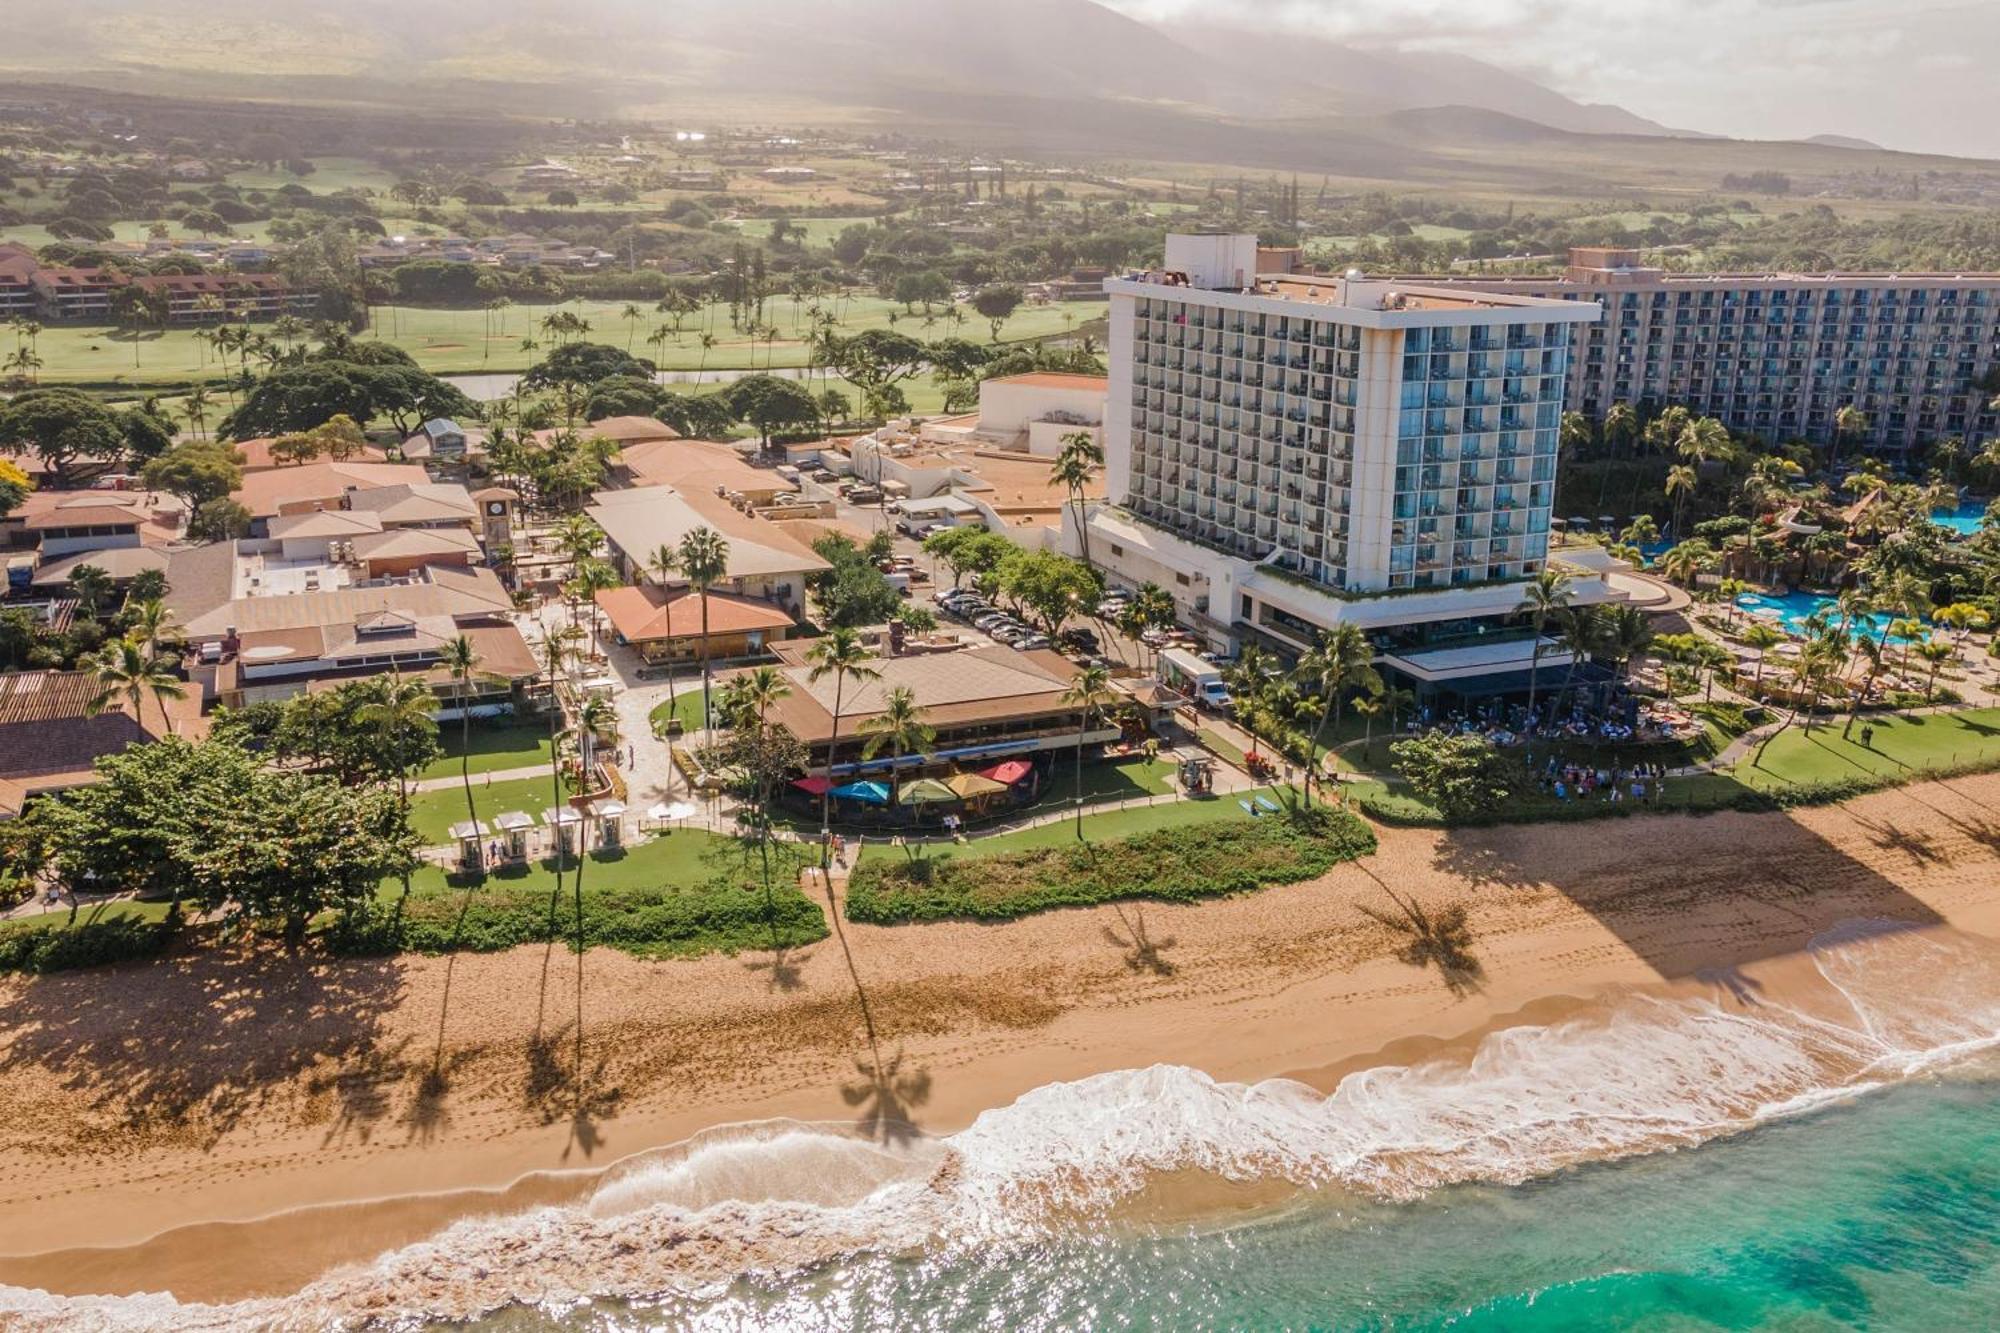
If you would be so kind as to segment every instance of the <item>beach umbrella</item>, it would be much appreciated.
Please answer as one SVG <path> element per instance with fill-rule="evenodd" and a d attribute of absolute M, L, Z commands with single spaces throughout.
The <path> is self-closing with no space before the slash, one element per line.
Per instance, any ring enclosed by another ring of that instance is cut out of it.
<path fill-rule="evenodd" d="M 899 799 L 903 804 L 914 804 L 944 802 L 955 802 L 961 799 L 958 793 L 943 781 L 930 778 L 920 778 L 907 783 L 900 788 Z"/>
<path fill-rule="evenodd" d="M 831 788 L 831 784 L 826 777 L 818 776 L 811 776 L 791 782 L 794 787 L 805 792 L 810 795 L 817 796 L 827 793 Z"/>
<path fill-rule="evenodd" d="M 970 799 L 1001 793 L 1009 790 L 1006 784 L 977 773 L 961 773 L 944 780 L 944 784 L 961 798 Z"/>
<path fill-rule="evenodd" d="M 698 807 L 692 803 L 684 802 L 676 802 L 667 806 L 665 817 L 670 820 L 682 820 L 692 817 L 698 813 Z"/>
<path fill-rule="evenodd" d="M 1010 760 L 981 771 L 981 775 L 1007 786 L 1012 786 L 1024 780 L 1032 771 L 1032 767 L 1028 762 L 1020 760 Z"/>
<path fill-rule="evenodd" d="M 831 795 L 837 799 L 858 801 L 865 804 L 888 805 L 890 798 L 890 790 L 884 783 L 870 781 L 852 782 L 832 789 Z"/>

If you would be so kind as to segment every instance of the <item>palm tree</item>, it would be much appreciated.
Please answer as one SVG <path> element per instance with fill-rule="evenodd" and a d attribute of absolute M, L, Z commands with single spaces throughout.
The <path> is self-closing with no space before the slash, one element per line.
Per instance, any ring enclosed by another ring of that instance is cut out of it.
<path fill-rule="evenodd" d="M 792 694 L 791 688 L 785 677 L 774 667 L 765 665 L 738 676 L 734 682 L 740 692 L 744 705 L 752 711 L 760 726 L 766 723 L 769 709 Z"/>
<path fill-rule="evenodd" d="M 98 689 L 86 705 L 86 712 L 93 717 L 121 703 L 130 704 L 135 721 L 143 727 L 143 705 L 149 697 L 159 708 L 168 733 L 175 734 L 174 721 L 166 706 L 166 701 L 185 699 L 186 687 L 167 661 L 149 653 L 137 639 L 128 637 L 106 645 L 97 656 L 89 660 L 88 668 Z"/>
<path fill-rule="evenodd" d="M 1079 709 L 1079 719 L 1075 749 L 1075 770 L 1073 795 L 1076 818 L 1076 835 L 1080 841 L 1083 837 L 1083 818 L 1082 755 L 1085 736 L 1090 722 L 1099 709 L 1111 700 L 1109 668 L 1100 666 L 1079 668 L 1068 689 L 1060 696 L 1059 703 Z"/>
<path fill-rule="evenodd" d="M 1926 704 L 1932 702 L 1935 696 L 1935 684 L 1942 665 L 1953 657 L 1956 650 L 1953 644 L 1941 638 L 1929 638 L 1918 644 L 1915 651 L 1930 667 L 1925 693 Z"/>
<path fill-rule="evenodd" d="M 177 632 L 181 627 L 172 621 L 173 613 L 160 598 L 155 597 L 128 604 L 129 625 L 127 632 L 143 639 L 150 655 L 158 656 L 161 639 Z"/>
<path fill-rule="evenodd" d="M 1569 576 L 1556 570 L 1544 567 L 1527 587 L 1516 609 L 1517 613 L 1526 613 L 1529 617 L 1535 641 L 1531 655 L 1530 687 L 1527 706 L 1531 719 L 1534 712 L 1538 681 L 1539 659 L 1543 652 L 1542 642 L 1549 619 L 1559 616 L 1575 595 Z"/>
<path fill-rule="evenodd" d="M 1827 467 L 1829 474 L 1836 474 L 1836 464 L 1841 444 L 1850 440 L 1857 440 L 1866 434 L 1869 428 L 1869 419 L 1862 410 L 1851 403 L 1840 407 L 1835 413 L 1833 434 Z"/>
<path fill-rule="evenodd" d="M 104 601 L 113 593 L 114 581 L 102 567 L 91 564 L 81 564 L 72 569 L 69 582 L 71 591 L 77 599 L 79 612 L 87 619 L 95 621 Z"/>
<path fill-rule="evenodd" d="M 906 753 L 927 753 L 935 742 L 935 728 L 923 721 L 923 711 L 909 687 L 896 686 L 887 693 L 882 711 L 860 723 L 859 731 L 867 736 L 862 751 L 864 759 L 872 759 L 885 745 L 891 748 L 892 764 L 890 782 L 892 806 L 896 804 L 898 785 L 895 774 L 900 770 L 900 758 Z"/>
<path fill-rule="evenodd" d="M 1669 469 L 1664 486 L 1664 493 L 1673 504 L 1673 530 L 1677 537 L 1683 536 L 1683 518 L 1687 501 L 1696 489 L 1698 478 L 1694 467 L 1687 464 L 1677 464 Z"/>
<path fill-rule="evenodd" d="M 1322 760 L 1322 746 L 1326 725 L 1331 719 L 1337 737 L 1345 692 L 1354 685 L 1380 690 L 1383 683 L 1372 665 L 1375 647 L 1364 631 L 1351 622 L 1339 622 L 1331 631 L 1321 636 L 1317 647 L 1301 657 L 1296 674 L 1304 685 L 1325 698 L 1310 741 L 1304 777 L 1306 798 L 1310 802 L 1313 777 Z"/>
<path fill-rule="evenodd" d="M 1662 555 L 1659 565 L 1662 574 L 1671 581 L 1690 587 L 1702 571 L 1714 564 L 1715 554 L 1713 547 L 1703 538 L 1691 538 L 1679 542 Z"/>
<path fill-rule="evenodd" d="M 828 749 L 828 792 L 822 792 L 822 873 L 826 871 L 830 858 L 830 792 L 846 683 L 851 680 L 859 684 L 879 678 L 880 672 L 866 664 L 873 658 L 855 629 L 838 627 L 829 631 L 808 650 L 809 680 L 814 683 L 831 674 L 836 685 Z M 830 877 L 825 886 L 831 896 Z"/>
<path fill-rule="evenodd" d="M 694 383 L 698 387 L 702 382 L 706 361 L 710 352 L 716 344 L 717 340 L 712 333 L 705 332 L 700 335 L 698 339 L 702 355 L 698 364 L 697 377 Z"/>
<path fill-rule="evenodd" d="M 196 436 L 206 436 L 207 411 L 211 403 L 210 391 L 205 384 L 196 384 L 187 391 L 181 406 L 182 415 Z"/>
<path fill-rule="evenodd" d="M 603 560 L 588 557 L 581 564 L 575 577 L 566 585 L 565 592 L 590 608 L 590 641 L 592 657 L 597 656 L 599 649 L 599 619 L 594 598 L 597 592 L 622 586 L 622 581 L 614 568 Z"/>
<path fill-rule="evenodd" d="M 399 801 L 406 820 L 409 808 L 408 767 L 402 757 L 407 753 L 405 737 L 410 730 L 429 720 L 436 707 L 435 693 L 420 680 L 406 680 L 397 668 L 388 675 L 375 677 L 365 685 L 370 700 L 355 712 L 356 722 L 374 729 L 385 742 L 396 771 Z"/>
<path fill-rule="evenodd" d="M 1629 444 L 1638 431 L 1638 421 L 1633 408 L 1629 403 L 1621 401 L 1613 403 L 1606 413 L 1601 428 L 1603 438 L 1610 452 L 1616 452 Z"/>
<path fill-rule="evenodd" d="M 1084 493 L 1091 481 L 1096 467 L 1103 462 L 1104 454 L 1102 447 L 1089 431 L 1078 430 L 1064 435 L 1061 440 L 1061 450 L 1051 471 L 1050 481 L 1067 489 L 1075 516 L 1082 560 L 1087 567 L 1091 564 L 1084 506 Z"/>
<path fill-rule="evenodd" d="M 628 303 L 622 308 L 621 317 L 628 323 L 628 336 L 627 353 L 630 354 L 638 322 L 644 317 L 644 313 L 638 304 Z"/>
<path fill-rule="evenodd" d="M 726 540 L 712 528 L 702 525 L 683 535 L 678 552 L 680 568 L 690 587 L 700 599 L 701 617 L 701 664 L 703 684 L 704 726 L 709 715 L 711 683 L 710 679 L 709 590 L 728 573 L 729 546 Z"/>
<path fill-rule="evenodd" d="M 593 520 L 582 514 L 569 514 L 558 526 L 554 535 L 557 544 L 569 561 L 573 579 L 580 571 L 580 564 L 586 558 L 595 554 L 603 537 L 603 532 Z"/>
<path fill-rule="evenodd" d="M 1768 624 L 1756 623 L 1747 627 L 1742 636 L 1745 643 L 1757 652 L 1756 669 L 1753 678 L 1753 694 L 1761 694 L 1761 682 L 1768 651 L 1787 639 L 1784 634 Z"/>
<path fill-rule="evenodd" d="M 444 667 L 453 681 L 461 719 L 461 772 L 467 804 L 468 818 L 476 823 L 477 813 L 469 771 L 470 741 L 470 703 L 471 685 L 481 659 L 468 637 L 461 633 L 445 643 L 440 653 L 440 665 Z"/>

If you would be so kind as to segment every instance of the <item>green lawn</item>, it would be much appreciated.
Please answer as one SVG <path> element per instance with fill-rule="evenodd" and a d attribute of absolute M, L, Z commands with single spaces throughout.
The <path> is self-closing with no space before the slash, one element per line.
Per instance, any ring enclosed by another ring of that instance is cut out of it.
<path fill-rule="evenodd" d="M 480 774 L 537 765 L 547 766 L 550 756 L 550 740 L 545 729 L 532 726 L 482 724 L 475 720 L 470 733 L 470 771 L 477 778 Z M 456 723 L 448 722 L 440 726 L 440 739 L 446 755 L 418 773 L 418 779 L 460 777 L 460 729 Z"/>
<path fill-rule="evenodd" d="M 539 320 L 559 310 L 576 314 L 591 324 L 590 340 L 625 347 L 676 372 L 806 366 L 804 304 L 797 311 L 782 294 L 768 301 L 764 320 L 781 331 L 775 342 L 753 341 L 730 327 L 726 306 L 716 305 L 687 318 L 680 336 L 654 348 L 644 338 L 665 321 L 642 302 L 645 315 L 635 323 L 623 319 L 624 301 L 590 301 L 511 306 L 490 317 L 484 310 L 377 306 L 370 335 L 408 350 L 424 368 L 440 374 L 520 371 L 527 368 L 531 356 L 519 350 L 522 338 L 538 335 Z M 139 340 L 136 366 L 132 340 L 110 325 L 49 325 L 37 340 L 43 382 L 159 383 L 218 377 L 219 366 L 193 329 L 152 330 Z M 992 334 L 987 321 L 972 314 L 962 327 L 936 316 L 928 327 L 922 315 L 906 315 L 902 306 L 867 294 L 837 299 L 841 329 L 848 333 L 891 326 L 926 340 L 954 335 L 985 343 Z M 1067 330 L 1061 305 L 1023 306 L 1000 329 L 1002 342 L 1062 335 Z M 0 231 L 0 238 L 46 243 L 28 228 Z M 705 329 L 717 340 L 705 353 L 700 340 Z M 908 387 L 923 390 L 927 381 L 918 380 Z"/>
<path fill-rule="evenodd" d="M 1083 818 L 1083 834 L 1086 841 L 1103 842 L 1171 828 L 1250 819 L 1238 803 L 1240 798 L 1254 801 L 1255 793 L 1191 799 L 1087 815 Z M 1078 840 L 1075 820 L 1064 820 L 1006 833 L 969 834 L 967 841 L 942 854 L 979 857 L 1074 844 Z M 901 857 L 900 850 L 870 843 L 866 855 Z M 1279 800 L 1274 788 L 1261 789 L 1270 799 Z"/>
<path fill-rule="evenodd" d="M 664 700 L 649 712 L 649 723 L 655 735 L 662 735 L 669 717 L 677 717 L 681 722 L 685 733 L 691 733 L 699 728 L 702 718 L 702 696 L 698 668 L 691 673 L 695 681 L 693 690 L 683 689 L 669 700 Z M 682 684 L 677 681 L 677 689 Z"/>
<path fill-rule="evenodd" d="M 469 880 L 427 866 L 414 877 L 410 899 L 402 903 L 399 884 L 384 883 L 373 919 L 357 927 L 329 920 L 326 938 L 337 951 L 362 953 L 488 951 L 547 941 L 617 948 L 642 957 L 688 957 L 706 953 L 789 948 L 821 939 L 828 933 L 823 910 L 797 887 L 805 851 L 796 845 L 772 844 L 768 867 L 758 849 L 716 834 L 681 831 L 613 853 L 593 853 L 584 859 L 580 914 L 575 883 L 576 861 L 566 864 L 559 893 L 553 860 Z"/>
<path fill-rule="evenodd" d="M 1099 841 L 1054 841 L 1015 845 L 970 856 L 956 850 L 916 858 L 877 858 L 858 867 L 850 883 L 845 911 L 851 920 L 887 925 L 946 919 L 999 920 L 1051 909 L 1135 898 L 1185 902 L 1252 891 L 1267 885 L 1311 879 L 1337 863 L 1373 852 L 1376 840 L 1364 820 L 1315 806 L 1309 815 L 1239 818 L 1203 828 L 1188 819 Z"/>
<path fill-rule="evenodd" d="M 1863 716 L 1853 727 L 1851 737 L 1843 738 L 1844 718 L 1815 725 L 1810 734 L 1796 725 L 1773 738 L 1760 757 L 1754 750 L 1734 766 L 1733 775 L 1744 783 L 1766 789 L 1783 785 L 1871 777 L 1891 779 L 1920 777 L 1923 770 L 1961 769 L 2000 763 L 2000 709 L 1990 708 L 1927 715 Z M 1873 725 L 1872 745 L 1861 745 L 1863 726 Z"/>
<path fill-rule="evenodd" d="M 551 783 L 548 777 L 494 782 L 475 776 L 473 783 L 473 797 L 479 818 L 490 824 L 496 815 L 510 811 L 523 811 L 534 817 L 538 826 L 543 823 L 543 812 L 551 806 Z M 410 823 L 427 845 L 443 845 L 450 842 L 450 826 L 467 819 L 465 794 L 461 785 L 416 794 L 411 797 Z"/>
<path fill-rule="evenodd" d="M 49 972 L 154 956 L 165 946 L 168 938 L 161 925 L 167 915 L 168 903 L 121 900 L 83 907 L 73 918 L 68 911 L 50 912 L 0 926 L 0 972 Z"/>
<path fill-rule="evenodd" d="M 1667 778 L 1659 806 L 1672 810 L 1700 811 L 1742 807 L 1747 803 L 1768 808 L 1771 797 L 1783 801 L 1841 799 L 1872 787 L 1922 779 L 1926 774 L 2000 767 L 2000 709 L 1989 708 L 1927 715 L 1879 715 L 1857 723 L 1850 738 L 1842 738 L 1844 718 L 1817 724 L 1810 733 L 1793 726 L 1770 740 L 1760 753 L 1754 748 L 1727 770 Z M 1372 780 L 1349 785 L 1373 813 L 1396 820 L 1438 822 L 1439 814 L 1400 786 Z M 1641 806 L 1606 807 L 1602 799 L 1563 803 L 1535 790 L 1508 804 L 1507 817 L 1522 822 L 1553 818 L 1576 818 L 1585 810 L 1636 812 Z M 1862 726 L 1873 722 L 1873 746 L 1861 745 Z"/>

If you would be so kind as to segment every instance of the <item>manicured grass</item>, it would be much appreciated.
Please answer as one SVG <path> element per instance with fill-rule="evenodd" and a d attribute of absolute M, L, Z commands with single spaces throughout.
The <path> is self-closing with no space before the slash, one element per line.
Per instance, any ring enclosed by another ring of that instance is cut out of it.
<path fill-rule="evenodd" d="M 534 817 L 539 826 L 543 821 L 542 812 L 551 806 L 551 781 L 548 777 L 492 782 L 475 776 L 472 786 L 474 803 L 479 818 L 490 825 L 496 815 L 510 811 L 523 811 Z M 466 796 L 462 786 L 453 786 L 412 795 L 410 807 L 410 823 L 427 845 L 443 845 L 451 842 L 449 827 L 467 818 Z"/>
<path fill-rule="evenodd" d="M 1104 842 L 1167 829 L 1251 820 L 1238 803 L 1242 798 L 1254 802 L 1257 794 L 1269 794 L 1275 789 L 1265 789 L 1261 792 L 1199 798 L 1086 815 L 1082 821 L 1084 841 Z M 1057 821 L 1007 833 L 969 834 L 966 842 L 950 849 L 949 855 L 977 857 L 1003 855 L 1040 848 L 1073 846 L 1078 840 L 1075 820 Z M 870 855 L 901 855 L 897 850 L 869 844 Z"/>
<path fill-rule="evenodd" d="M 1657 804 L 1609 803 L 1600 798 L 1560 802 L 1538 790 L 1529 790 L 1486 823 L 1579 819 L 1638 813 L 1651 809 L 1698 812 L 1726 809 L 1761 809 L 1844 800 L 1868 791 L 1930 776 L 2000 767 L 2000 708 L 1924 715 L 1879 715 L 1856 722 L 1851 738 L 1842 738 L 1844 718 L 1816 724 L 1811 733 L 1794 726 L 1772 738 L 1760 754 L 1755 746 L 1727 770 L 1668 778 Z M 1370 813 L 1393 822 L 1443 823 L 1438 812 L 1401 787 L 1372 781 L 1352 784 L 1350 790 Z M 1861 745 L 1862 725 L 1873 722 L 1873 746 Z"/>
<path fill-rule="evenodd" d="M 545 727 L 481 724 L 475 721 L 470 732 L 470 771 L 476 779 L 480 774 L 538 765 L 546 767 L 550 757 L 550 740 Z M 418 773 L 418 779 L 437 779 L 461 776 L 460 729 L 455 722 L 441 724 L 439 737 L 446 755 Z"/>
<path fill-rule="evenodd" d="M 531 357 L 519 349 L 522 338 L 538 335 L 538 321 L 558 310 L 578 315 L 591 325 L 590 340 L 625 348 L 630 333 L 631 351 L 673 371 L 804 367 L 808 360 L 803 306 L 795 313 L 787 297 L 768 300 L 764 320 L 781 331 L 774 343 L 755 340 L 730 327 L 726 306 L 716 305 L 685 319 L 681 336 L 657 348 L 643 341 L 664 319 L 649 309 L 636 326 L 622 318 L 625 301 L 593 301 L 514 305 L 492 316 L 482 309 L 377 306 L 367 335 L 406 349 L 424 369 L 444 375 L 527 370 Z M 140 339 L 136 367 L 131 339 L 111 325 L 47 325 L 37 341 L 41 381 L 144 384 L 218 378 L 221 371 L 210 350 L 187 328 L 150 331 Z M 838 299 L 837 311 L 844 333 L 889 327 L 892 312 L 899 330 L 927 340 L 954 335 L 984 343 L 992 336 L 989 324 L 974 314 L 962 328 L 938 318 L 926 329 L 920 316 L 906 316 L 899 303 L 855 294 Z M 1024 306 L 1000 328 L 1002 342 L 1065 334 L 1062 306 Z M 699 338 L 705 330 L 717 340 L 705 353 Z M 909 387 L 922 390 L 928 381 L 919 378 Z"/>
<path fill-rule="evenodd" d="M 1373 852 L 1376 841 L 1365 823 L 1355 816 L 1315 807 L 1309 816 L 1281 816 L 1161 829 L 1114 841 L 1038 847 L 1002 855 L 967 857 L 951 854 L 863 862 L 850 881 L 845 912 L 852 921 L 895 924 L 950 919 L 1007 920 L 1048 909 L 1138 898 L 1179 902 L 1250 892 L 1266 885 L 1312 879 L 1337 863 Z"/>
<path fill-rule="evenodd" d="M 414 877 L 411 898 L 400 903 L 400 885 L 385 884 L 375 915 L 366 923 L 331 923 L 327 942 L 338 951 L 355 953 L 489 951 L 549 941 L 616 948 L 641 957 L 675 957 L 792 947 L 824 938 L 828 932 L 823 910 L 797 887 L 806 852 L 796 844 L 771 843 L 768 870 L 759 848 L 710 833 L 681 831 L 611 854 L 595 853 L 584 859 L 580 913 L 575 888 L 576 862 L 566 864 L 559 893 L 553 860 L 471 881 L 427 867 Z"/>
<path fill-rule="evenodd" d="M 700 727 L 702 719 L 702 693 L 697 669 L 693 690 L 685 690 L 655 706 L 649 713 L 649 723 L 655 735 L 663 735 L 668 718 L 675 717 L 681 721 L 684 734 L 691 733 Z"/>
<path fill-rule="evenodd" d="M 1760 757 L 1755 748 L 1733 767 L 1733 775 L 1742 782 L 1759 787 L 1848 780 L 1859 777 L 1895 779 L 1920 777 L 1923 770 L 1949 770 L 2000 764 L 2000 709 L 1990 708 L 1936 714 L 1860 717 L 1848 737 L 1843 738 L 1844 718 L 1816 724 L 1809 735 L 1801 726 L 1792 726 L 1772 739 Z M 1872 745 L 1862 746 L 1863 727 L 1873 727 Z"/>
<path fill-rule="evenodd" d="M 1044 783 L 1031 812 L 1040 813 L 1072 806 L 1079 788 L 1086 804 L 1132 799 L 1172 792 L 1176 765 L 1165 760 L 1131 759 L 1109 762 L 1085 763 L 1082 769 L 1080 788 L 1074 764 L 1058 758 L 1052 772 Z"/>
<path fill-rule="evenodd" d="M 1202 728 L 1196 733 L 1201 744 L 1227 763 L 1240 769 L 1244 767 L 1246 760 L 1245 753 L 1213 729 Z"/>

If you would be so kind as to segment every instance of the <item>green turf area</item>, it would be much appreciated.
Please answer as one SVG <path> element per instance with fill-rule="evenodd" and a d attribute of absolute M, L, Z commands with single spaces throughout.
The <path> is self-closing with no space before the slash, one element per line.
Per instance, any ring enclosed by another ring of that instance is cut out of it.
<path fill-rule="evenodd" d="M 805 244 L 814 248 L 826 248 L 848 227 L 868 224 L 869 219 L 852 217 L 794 217 L 789 219 L 794 240 L 803 235 Z M 746 219 L 737 224 L 746 239 L 765 240 L 770 235 L 774 219 Z"/>
<path fill-rule="evenodd" d="M 1354 816 L 1314 807 L 1309 816 L 1277 816 L 1156 829 L 1109 841 L 1036 846 L 973 858 L 953 852 L 913 857 L 882 857 L 862 863 L 850 881 L 845 909 L 851 921 L 896 924 L 944 919 L 1008 919 L 1055 908 L 1138 898 L 1184 902 L 1248 892 L 1269 885 L 1313 878 L 1340 862 L 1373 852 L 1376 841 L 1365 823 Z"/>
<path fill-rule="evenodd" d="M 475 775 L 472 783 L 473 799 L 480 819 L 490 824 L 496 815 L 513 810 L 529 813 L 539 825 L 543 824 L 543 812 L 553 804 L 551 781 L 548 777 L 493 782 Z M 441 789 L 414 794 L 410 802 L 410 823 L 426 845 L 444 845 L 450 842 L 450 826 L 467 818 L 466 796 L 462 786 L 455 784 Z"/>
<path fill-rule="evenodd" d="M 469 768 L 476 780 L 481 774 L 538 765 L 546 768 L 550 755 L 550 740 L 546 729 L 532 726 L 482 724 L 475 720 L 471 729 Z M 439 738 L 446 755 L 418 773 L 418 779 L 437 779 L 459 777 L 462 773 L 460 758 L 461 731 L 457 723 L 441 723 Z"/>
<path fill-rule="evenodd" d="M 1257 794 L 1278 802 L 1294 799 L 1293 793 L 1266 787 L 1258 792 L 1199 798 L 1086 815 L 1082 822 L 1084 840 L 1098 842 L 1129 837 L 1160 830 L 1236 821 L 1248 822 L 1251 818 L 1238 803 L 1240 799 L 1254 802 Z M 987 834 L 968 834 L 967 841 L 952 848 L 952 855 L 979 857 L 1005 854 L 1041 848 L 1073 845 L 1079 839 L 1075 820 L 1061 820 L 1011 832 Z M 901 856 L 896 849 L 869 843 L 864 856 Z"/>
<path fill-rule="evenodd" d="M 425 368 L 439 374 L 521 371 L 539 354 L 521 351 L 522 338 L 540 338 L 539 320 L 560 310 L 579 316 L 591 325 L 590 340 L 625 347 L 658 363 L 663 370 L 686 372 L 804 367 L 807 363 L 805 310 L 781 295 L 767 302 L 765 322 L 780 329 L 776 341 L 753 340 L 729 326 L 726 306 L 714 305 L 685 319 L 681 335 L 655 347 L 644 339 L 667 320 L 649 309 L 637 323 L 623 319 L 624 301 L 576 301 L 545 305 L 517 304 L 491 314 L 482 310 L 376 306 L 369 335 L 404 348 Z M 43 383 L 82 381 L 144 384 L 220 377 L 213 354 L 192 329 L 153 330 L 139 339 L 136 367 L 132 340 L 112 325 L 47 325 L 37 342 Z M 941 316 L 906 315 L 902 305 L 872 296 L 837 297 L 833 306 L 845 333 L 890 327 L 927 341 L 955 335 L 985 344 L 991 336 L 990 325 L 974 313 L 957 327 Z M 1065 323 L 1062 305 L 1024 306 L 1000 328 L 1002 342 L 1063 335 L 1076 322 Z M 705 351 L 700 340 L 705 330 L 716 339 Z M 16 238 L 17 229 L 5 229 L 0 240 Z"/>
<path fill-rule="evenodd" d="M 705 832 L 680 831 L 612 854 L 596 853 L 584 858 L 580 917 L 572 861 L 565 868 L 559 892 L 552 860 L 470 881 L 427 867 L 415 876 L 409 901 L 400 901 L 400 885 L 385 884 L 374 918 L 364 924 L 332 922 L 327 929 L 330 946 L 342 952 L 481 952 L 555 940 L 571 947 L 611 947 L 643 957 L 687 957 L 706 953 L 789 948 L 823 938 L 828 933 L 823 910 L 798 889 L 799 872 L 808 854 L 797 844 L 772 843 L 767 867 L 760 848 Z"/>
<path fill-rule="evenodd" d="M 1764 788 L 1789 784 L 1840 781 L 1867 777 L 1891 779 L 1917 778 L 1927 771 L 1950 771 L 2000 764 L 2000 709 L 1987 708 L 1932 714 L 1861 717 L 1844 738 L 1845 718 L 1815 725 L 1810 734 L 1797 725 L 1775 736 L 1759 755 L 1755 747 L 1732 769 L 1733 776 L 1746 784 Z M 1860 740 L 1864 726 L 1873 726 L 1872 743 L 1864 748 Z"/>
<path fill-rule="evenodd" d="M 693 677 L 695 684 L 692 690 L 681 689 L 682 682 L 677 679 L 676 686 L 681 692 L 655 706 L 649 713 L 649 723 L 655 735 L 663 735 L 668 717 L 677 717 L 682 723 L 684 734 L 692 732 L 699 728 L 702 717 L 702 693 L 699 683 L 698 668 L 685 674 Z"/>
<path fill-rule="evenodd" d="M 1790 727 L 1744 755 L 1726 770 L 1667 778 L 1656 804 L 1610 803 L 1600 798 L 1560 802 L 1534 788 L 1509 803 L 1499 818 L 1509 822 L 1586 818 L 1659 809 L 1698 812 L 1725 809 L 1766 809 L 1790 803 L 1825 803 L 1926 776 L 2000 767 L 2000 709 L 1989 708 L 1925 715 L 1879 715 L 1859 720 L 1848 737 L 1843 737 L 1845 718 L 1817 722 L 1809 734 L 1802 726 Z M 1351 784 L 1350 791 L 1370 813 L 1397 822 L 1442 823 L 1439 814 L 1397 783 L 1372 780 Z M 1872 746 L 1861 745 L 1862 726 L 1873 725 Z M 1727 742 L 1703 738 L 1718 750 Z"/>

